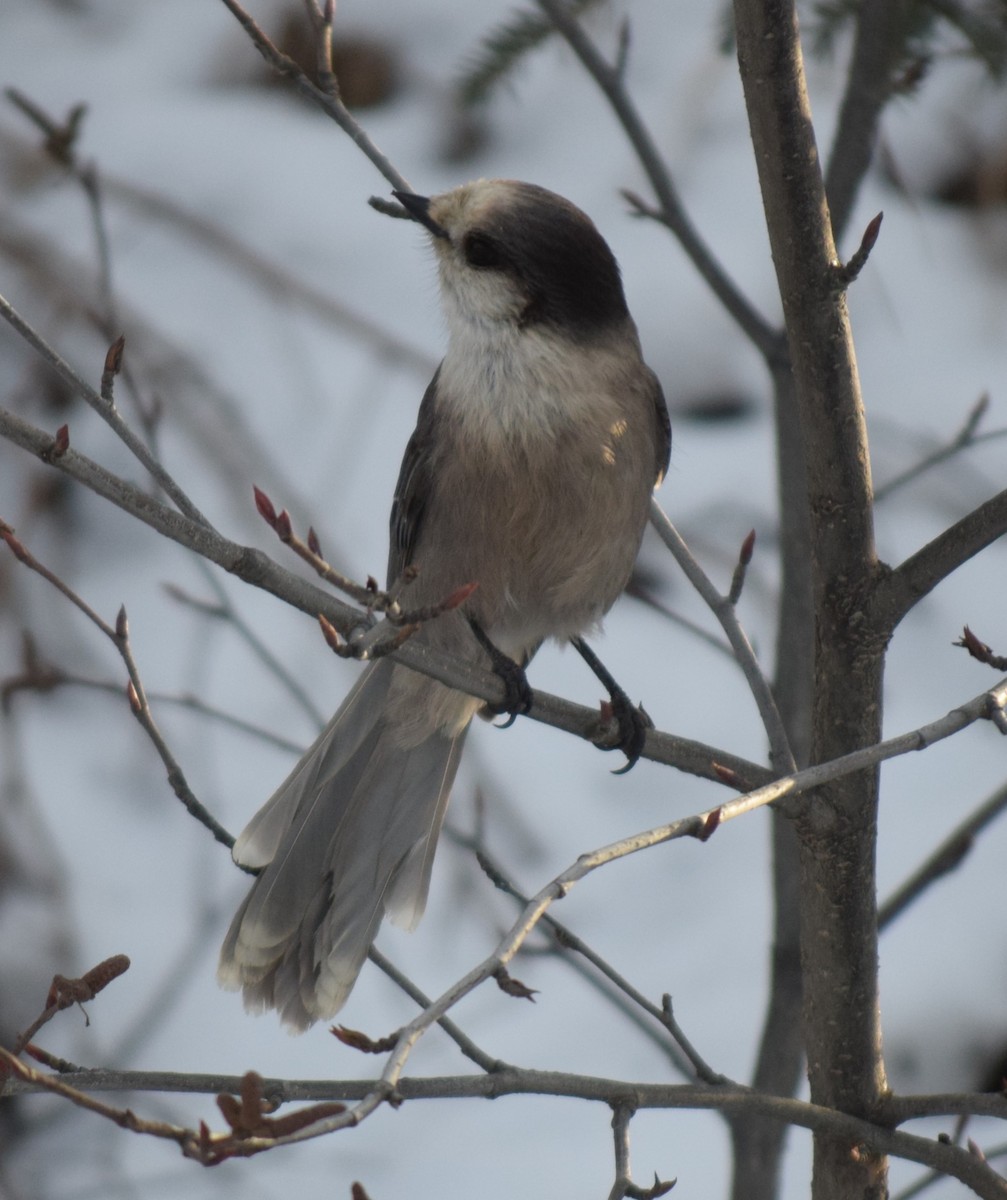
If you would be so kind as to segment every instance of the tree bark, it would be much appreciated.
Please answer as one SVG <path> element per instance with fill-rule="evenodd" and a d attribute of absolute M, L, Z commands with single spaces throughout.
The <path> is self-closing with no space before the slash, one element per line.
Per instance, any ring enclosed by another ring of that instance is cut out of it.
<path fill-rule="evenodd" d="M 773 256 L 784 312 L 806 471 L 814 615 L 814 677 L 810 755 L 817 763 L 879 740 L 885 638 L 865 616 L 865 605 L 881 572 L 874 545 L 870 469 L 855 356 L 804 79 L 795 8 L 788 0 L 735 0 L 739 62 Z M 866 771 L 815 793 L 793 810 L 799 846 L 799 894 L 804 1027 L 812 1101 L 869 1119 L 878 1112 L 886 1089 L 878 1010 L 875 863 L 877 771 Z M 819 1134 L 815 1140 L 813 1193 L 816 1200 L 837 1200 L 884 1194 L 887 1160 L 859 1152 L 845 1140 Z"/>

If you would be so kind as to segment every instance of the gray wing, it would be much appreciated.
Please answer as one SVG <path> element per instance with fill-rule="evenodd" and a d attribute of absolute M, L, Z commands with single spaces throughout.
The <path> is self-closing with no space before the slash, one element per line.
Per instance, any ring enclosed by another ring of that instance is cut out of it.
<path fill-rule="evenodd" d="M 439 366 L 425 393 L 419 409 L 417 425 L 406 447 L 394 495 L 390 517 L 390 541 L 387 580 L 388 587 L 392 585 L 411 562 L 425 513 L 431 482 L 431 459 L 432 433 L 440 369 Z"/>

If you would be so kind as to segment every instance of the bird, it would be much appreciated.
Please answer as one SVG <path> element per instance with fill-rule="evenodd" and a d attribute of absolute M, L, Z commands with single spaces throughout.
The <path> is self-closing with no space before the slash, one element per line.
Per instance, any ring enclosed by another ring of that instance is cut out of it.
<path fill-rule="evenodd" d="M 645 363 L 615 257 L 591 219 L 570 201 L 538 185 L 508 179 L 479 179 L 432 197 L 397 190 L 401 214 L 424 226 L 436 256 L 447 349 L 424 395 L 403 459 L 391 509 L 388 582 L 400 581 L 403 607 L 433 606 L 466 584 L 476 585 L 462 605 L 424 623 L 414 636 L 430 647 L 496 670 L 509 664 L 520 680 L 507 705 L 518 712 L 529 702 L 522 671 L 543 641 L 571 642 L 587 655 L 584 636 L 595 631 L 628 582 L 643 535 L 652 492 L 667 472 L 672 442 L 668 411 L 658 379 Z M 484 703 L 385 657 L 370 662 L 322 733 L 235 841 L 234 862 L 258 873 L 222 944 L 217 980 L 242 994 L 246 1010 L 274 1010 L 293 1033 L 336 1014 L 349 996 L 384 917 L 413 929 L 425 908 L 435 850 L 469 725 Z"/>

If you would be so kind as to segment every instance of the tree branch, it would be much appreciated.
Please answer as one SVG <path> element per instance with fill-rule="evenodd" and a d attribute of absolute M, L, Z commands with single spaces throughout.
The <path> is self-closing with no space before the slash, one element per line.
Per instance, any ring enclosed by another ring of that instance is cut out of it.
<path fill-rule="evenodd" d="M 946 529 L 887 575 L 879 579 L 869 602 L 869 611 L 873 619 L 890 634 L 913 607 L 940 583 L 966 562 L 1007 533 L 1007 488 Z"/>
<path fill-rule="evenodd" d="M 648 1084 L 563 1073 L 510 1068 L 493 1074 L 423 1078 L 402 1078 L 396 1090 L 401 1100 L 477 1098 L 495 1099 L 507 1095 L 537 1095 L 593 1101 L 613 1106 L 630 1099 L 637 1109 L 718 1110 L 730 1115 L 743 1109 L 754 1109 L 767 1118 L 841 1138 L 850 1147 L 859 1147 L 883 1154 L 891 1154 L 938 1170 L 970 1187 L 982 1200 L 1006 1200 L 1007 1182 L 969 1150 L 885 1127 L 810 1103 L 766 1095 L 744 1089 L 714 1088 L 689 1084 Z M 150 1091 L 180 1093 L 241 1093 L 242 1077 L 155 1072 L 80 1070 L 53 1077 L 34 1072 L 0 1049 L 0 1055 L 14 1073 L 4 1082 L 0 1096 L 55 1089 L 80 1095 L 110 1091 Z M 374 1091 L 374 1080 L 299 1080 L 264 1079 L 263 1096 L 275 1102 L 363 1101 Z M 940 1097 L 944 1113 L 971 1113 L 1002 1118 L 1007 1117 L 1007 1105 L 1001 1095 L 985 1095 Z M 249 1153 L 304 1139 L 302 1133 L 273 1139 L 249 1139 Z"/>
<path fill-rule="evenodd" d="M 195 522 L 71 448 L 53 458 L 53 436 L 27 423 L 16 415 L 0 408 L 0 436 L 30 452 L 51 467 L 76 480 L 175 543 L 193 551 L 246 582 L 268 592 L 316 619 L 320 613 L 346 635 L 361 624 L 364 614 L 306 580 L 281 567 L 261 551 L 229 541 L 208 525 Z M 767 769 L 730 753 L 666 733 L 649 730 L 644 757 L 723 784 L 726 770 L 744 787 L 770 778 Z M 434 652 L 413 640 L 396 650 L 394 658 L 408 667 L 494 704 L 502 700 L 502 685 L 494 673 L 442 652 Z M 591 741 L 598 719 L 597 711 L 536 690 L 531 718 Z"/>
<path fill-rule="evenodd" d="M 738 58 L 772 252 L 785 318 L 805 460 L 815 622 L 815 682 L 811 758 L 819 763 L 877 741 L 881 727 L 880 704 L 885 641 L 863 626 L 862 607 L 880 570 L 875 550 L 868 446 L 851 333 L 843 290 L 843 275 L 834 244 L 805 81 L 796 10 L 793 0 L 734 0 Z M 877 773 L 867 772 L 830 786 L 797 813 L 805 1032 L 812 1100 L 862 1116 L 870 1116 L 886 1092 L 878 1009 L 875 893 Z M 815 1138 L 814 1200 L 835 1200 L 884 1188 L 885 1162 L 855 1158 L 841 1139 Z"/>
<path fill-rule="evenodd" d="M 711 609 L 725 633 L 755 701 L 770 745 L 770 762 L 778 773 L 793 773 L 797 768 L 774 696 L 749 640 L 738 619 L 735 601 L 730 594 L 720 595 L 656 500 L 651 498 L 650 523 L 674 557 L 692 585 Z"/>
<path fill-rule="evenodd" d="M 241 25 L 252 42 L 269 66 L 292 83 L 296 90 L 321 108 L 350 138 L 372 163 L 395 190 L 411 192 L 413 188 L 378 148 L 342 102 L 335 90 L 327 91 L 317 86 L 293 60 L 281 52 L 247 11 L 235 0 L 221 0 Z"/>
<path fill-rule="evenodd" d="M 861 0 L 856 21 L 853 50 L 826 173 L 825 184 L 831 216 L 833 236 L 838 243 L 845 231 L 861 184 L 873 157 L 881 114 L 892 95 L 896 68 L 903 48 L 906 24 L 911 6 L 904 0 L 887 0 L 883 3 Z"/>
<path fill-rule="evenodd" d="M 879 928 L 884 929 L 934 883 L 957 868 L 973 849 L 977 835 L 1007 809 L 1007 784 L 996 791 L 980 806 L 956 827 L 908 879 L 879 907 L 878 916 Z"/>
<path fill-rule="evenodd" d="M 583 29 L 569 13 L 561 0 L 538 0 L 539 6 L 562 35 L 609 102 L 658 198 L 659 208 L 651 209 L 630 195 L 629 199 L 639 213 L 656 218 L 673 233 L 699 273 L 747 337 L 766 358 L 773 358 L 780 350 L 780 342 L 775 330 L 767 323 L 732 281 L 700 236 L 683 206 L 669 171 L 641 117 L 624 86 L 624 74 L 619 65 L 608 64 Z"/>

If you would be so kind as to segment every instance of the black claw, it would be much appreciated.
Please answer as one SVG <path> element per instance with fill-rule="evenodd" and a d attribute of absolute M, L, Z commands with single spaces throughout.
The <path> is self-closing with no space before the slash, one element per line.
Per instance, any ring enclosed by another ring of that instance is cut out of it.
<path fill-rule="evenodd" d="M 653 721 L 642 706 L 635 706 L 587 644 L 580 638 L 573 638 L 572 643 L 598 678 L 609 692 L 612 715 L 618 726 L 618 740 L 613 744 L 598 747 L 604 750 L 622 750 L 627 758 L 627 764 L 611 773 L 621 775 L 631 770 L 643 753 L 648 730 L 654 727 Z"/>
<path fill-rule="evenodd" d="M 474 635 L 489 657 L 492 669 L 505 686 L 505 695 L 501 702 L 487 703 L 486 710 L 493 715 L 508 714 L 508 720 L 498 727 L 508 729 L 518 717 L 530 711 L 533 701 L 533 694 L 524 670 L 520 665 L 496 647 L 477 623 L 470 619 L 470 625 Z"/>
<path fill-rule="evenodd" d="M 634 706 L 625 693 L 620 689 L 611 696 L 612 713 L 619 727 L 619 740 L 612 746 L 603 749 L 618 749 L 625 753 L 627 760 L 626 764 L 611 773 L 621 775 L 632 769 L 641 756 L 645 746 L 647 731 L 654 727 L 653 722 L 642 706 Z"/>

